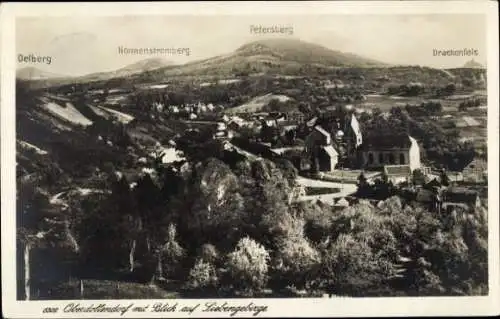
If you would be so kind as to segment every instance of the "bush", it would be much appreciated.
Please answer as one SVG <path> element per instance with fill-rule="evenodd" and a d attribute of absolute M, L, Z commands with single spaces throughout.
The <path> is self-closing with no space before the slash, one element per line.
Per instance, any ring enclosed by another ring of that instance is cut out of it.
<path fill-rule="evenodd" d="M 346 235 L 342 234 L 337 239 L 330 247 L 327 251 L 323 259 L 322 266 L 322 279 L 327 288 L 332 290 L 336 294 L 340 295 L 359 296 L 365 296 L 374 289 L 379 289 L 386 286 L 387 280 L 393 275 L 395 270 L 394 266 L 388 259 L 383 257 L 372 249 L 366 241 L 357 239 L 351 235 Z"/>
<path fill-rule="evenodd" d="M 293 283 L 298 288 L 307 288 L 309 282 L 317 275 L 315 271 L 320 262 L 320 255 L 318 251 L 312 247 L 308 240 L 302 237 L 302 238 L 283 238 L 278 245 L 278 255 L 275 261 L 276 266 L 274 267 L 280 280 L 284 283 L 288 284 Z"/>
<path fill-rule="evenodd" d="M 236 250 L 228 255 L 227 268 L 233 284 L 233 288 L 237 289 L 241 289 L 245 291 L 253 291 L 262 289 L 266 285 L 268 278 L 268 265 L 270 258 L 269 254 L 263 246 L 248 237 L 245 237 L 240 240 L 237 245 Z"/>
<path fill-rule="evenodd" d="M 214 245 L 210 244 L 206 244 L 202 245 L 201 249 L 200 258 L 210 263 L 216 263 L 219 259 L 219 253 L 217 249 Z"/>
<path fill-rule="evenodd" d="M 202 260 L 204 259 L 198 259 L 189 273 L 188 283 L 187 284 L 189 288 L 194 289 L 207 288 L 216 286 L 218 282 L 218 277 L 217 277 L 215 268 L 212 263 Z"/>
<path fill-rule="evenodd" d="M 178 271 L 181 264 L 182 260 L 185 255 L 185 251 L 180 245 L 176 239 L 176 228 L 174 224 L 170 224 L 168 228 L 168 234 L 166 243 L 162 246 L 160 252 L 162 259 L 162 264 L 163 272 L 168 276 L 172 276 Z"/>

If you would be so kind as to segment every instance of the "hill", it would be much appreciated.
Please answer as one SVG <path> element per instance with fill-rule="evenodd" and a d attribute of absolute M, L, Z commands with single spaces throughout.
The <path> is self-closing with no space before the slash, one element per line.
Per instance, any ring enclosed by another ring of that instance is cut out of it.
<path fill-rule="evenodd" d="M 482 64 L 478 62 L 473 59 L 471 59 L 464 64 L 463 68 L 470 68 L 479 69 L 483 69 L 485 68 Z"/>
<path fill-rule="evenodd" d="M 318 64 L 326 66 L 345 67 L 359 67 L 382 66 L 385 64 L 380 62 L 350 53 L 346 53 L 330 49 L 323 46 L 299 40 L 287 39 L 266 39 L 252 42 L 242 46 L 236 50 L 236 54 L 243 56 L 248 56 L 265 55 L 275 57 L 282 61 L 291 61 L 306 64 Z"/>
<path fill-rule="evenodd" d="M 16 78 L 23 80 L 37 80 L 58 79 L 67 78 L 67 76 L 62 75 L 45 71 L 35 67 L 23 67 L 25 68 L 21 68 L 16 71 Z"/>
<path fill-rule="evenodd" d="M 128 73 L 130 74 L 138 72 L 143 72 L 156 69 L 167 66 L 174 65 L 174 62 L 161 58 L 150 58 L 148 59 L 144 59 L 121 68 L 116 71 L 117 74 L 124 74 Z"/>
<path fill-rule="evenodd" d="M 383 67 L 388 66 L 381 62 L 359 56 L 352 53 L 346 53 L 334 50 L 315 44 L 295 39 L 269 39 L 251 42 L 240 47 L 231 53 L 178 66 L 159 69 L 152 73 L 138 76 L 143 80 L 160 81 L 164 76 L 187 75 L 218 75 L 222 76 L 235 75 L 242 75 L 256 73 L 295 74 L 306 73 L 310 70 L 357 67 L 363 68 L 368 67 Z"/>
<path fill-rule="evenodd" d="M 84 76 L 77 79 L 80 82 L 92 81 L 101 80 L 106 80 L 119 77 L 126 77 L 135 74 L 139 73 L 146 72 L 168 66 L 173 65 L 173 62 L 160 58 L 148 58 L 150 59 L 141 60 L 114 71 L 107 72 L 95 73 Z"/>
<path fill-rule="evenodd" d="M 71 83 L 84 83 L 98 81 L 104 81 L 116 78 L 124 78 L 132 75 L 157 69 L 172 65 L 173 62 L 160 58 L 149 58 L 131 64 L 113 71 L 93 73 L 86 75 L 74 77 L 63 76 L 47 72 L 31 67 L 18 70 L 16 77 L 21 80 L 34 80 L 37 82 L 30 86 L 36 88 L 70 84 Z"/>

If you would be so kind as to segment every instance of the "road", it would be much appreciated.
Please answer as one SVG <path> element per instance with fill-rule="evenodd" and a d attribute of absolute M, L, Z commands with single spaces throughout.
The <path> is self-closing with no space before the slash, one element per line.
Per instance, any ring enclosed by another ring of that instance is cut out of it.
<path fill-rule="evenodd" d="M 330 194 L 314 195 L 303 196 L 299 198 L 299 201 L 314 201 L 319 200 L 326 203 L 333 205 L 335 199 L 342 198 L 352 194 L 357 191 L 357 185 L 354 184 L 325 181 L 306 178 L 298 176 L 296 180 L 298 184 L 306 187 L 310 187 L 339 189 L 339 192 Z M 228 142 L 227 145 L 241 154 L 249 158 L 254 160 L 262 158 L 246 151 Z"/>
<path fill-rule="evenodd" d="M 335 199 L 342 198 L 351 195 L 357 191 L 357 186 L 354 184 L 333 182 L 317 180 L 300 177 L 297 178 L 297 183 L 304 186 L 309 187 L 334 188 L 341 190 L 336 193 L 329 194 L 315 195 L 308 195 L 300 197 L 298 201 L 315 201 L 319 200 L 323 202 L 328 204 L 333 205 Z"/>
<path fill-rule="evenodd" d="M 298 177 L 297 179 L 297 183 L 304 186 L 308 187 L 312 187 L 333 188 L 338 188 L 340 189 L 344 187 L 344 188 L 352 186 L 357 187 L 353 184 L 350 184 L 335 182 L 313 179 L 302 177 Z"/>

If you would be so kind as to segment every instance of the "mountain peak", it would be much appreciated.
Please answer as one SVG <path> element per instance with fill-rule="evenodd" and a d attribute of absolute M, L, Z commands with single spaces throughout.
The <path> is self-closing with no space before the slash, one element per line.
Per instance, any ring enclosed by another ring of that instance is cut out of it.
<path fill-rule="evenodd" d="M 152 57 L 154 58 L 149 58 L 142 60 L 136 62 L 128 65 L 118 70 L 118 71 L 133 72 L 139 72 L 151 70 L 172 65 L 175 64 L 171 61 L 160 57 Z"/>
<path fill-rule="evenodd" d="M 484 69 L 485 67 L 480 63 L 476 61 L 472 58 L 472 59 L 466 62 L 463 67 L 465 68 L 469 68 Z"/>
<path fill-rule="evenodd" d="M 16 78 L 24 80 L 32 80 L 45 79 L 62 78 L 66 77 L 63 75 L 57 74 L 42 70 L 36 67 L 32 66 L 28 66 L 26 67 L 20 68 L 16 70 Z"/>
<path fill-rule="evenodd" d="M 253 41 L 243 45 L 237 49 L 235 53 L 243 56 L 254 55 L 270 55 L 285 61 L 292 61 L 304 64 L 320 64 L 328 66 L 344 67 L 355 66 L 353 67 L 381 66 L 385 65 L 384 63 L 356 55 L 351 53 L 347 53 L 331 49 L 324 46 L 307 42 L 302 40 L 290 38 L 270 38 Z"/>

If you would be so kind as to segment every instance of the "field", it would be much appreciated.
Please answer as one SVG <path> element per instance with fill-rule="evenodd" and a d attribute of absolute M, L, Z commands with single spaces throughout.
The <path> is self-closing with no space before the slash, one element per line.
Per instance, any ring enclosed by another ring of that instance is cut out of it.
<path fill-rule="evenodd" d="M 280 102 L 284 102 L 290 99 L 288 96 L 282 95 L 277 95 L 269 93 L 265 95 L 259 96 L 254 98 L 248 102 L 234 108 L 226 110 L 226 112 L 231 114 L 238 113 L 248 113 L 257 112 L 261 111 L 263 107 L 267 105 L 270 101 L 277 98 Z"/>
<path fill-rule="evenodd" d="M 86 126 L 92 125 L 93 122 L 88 119 L 75 108 L 71 103 L 67 102 L 65 106 L 59 105 L 53 102 L 48 102 L 42 106 L 43 108 L 51 113 L 56 116 L 60 118 L 73 124 L 77 124 L 81 125 Z"/>
<path fill-rule="evenodd" d="M 367 94 L 365 101 L 353 104 L 355 107 L 361 110 L 369 110 L 377 108 L 383 112 L 390 111 L 391 108 L 398 106 L 402 107 L 408 104 L 412 105 L 416 104 L 420 104 L 426 100 L 420 97 L 407 97 L 391 96 L 375 94 Z"/>

